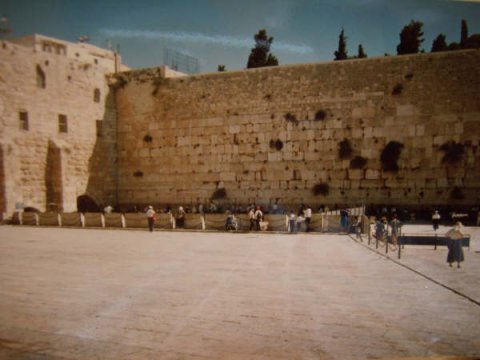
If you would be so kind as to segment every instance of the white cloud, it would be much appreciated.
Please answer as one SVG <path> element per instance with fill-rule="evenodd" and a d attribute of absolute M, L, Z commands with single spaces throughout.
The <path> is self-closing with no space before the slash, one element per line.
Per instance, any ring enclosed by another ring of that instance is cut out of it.
<path fill-rule="evenodd" d="M 114 29 L 102 29 L 100 31 L 105 37 L 153 40 L 161 39 L 187 43 L 223 46 L 237 48 L 252 48 L 254 43 L 251 37 L 245 38 L 221 35 L 213 35 L 196 32 L 178 32 L 160 31 L 138 30 Z M 272 51 L 300 54 L 312 54 L 314 51 L 312 47 L 302 44 L 293 44 L 275 41 L 272 45 Z"/>

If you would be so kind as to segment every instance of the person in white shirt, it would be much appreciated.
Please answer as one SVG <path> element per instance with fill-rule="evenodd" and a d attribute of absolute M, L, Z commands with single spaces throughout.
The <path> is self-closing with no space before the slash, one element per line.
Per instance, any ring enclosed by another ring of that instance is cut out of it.
<path fill-rule="evenodd" d="M 439 210 L 435 210 L 434 215 L 433 213 L 432 220 L 433 228 L 435 231 L 439 228 L 439 224 L 441 216 L 440 215 L 438 211 Z"/>
<path fill-rule="evenodd" d="M 255 217 L 256 229 L 258 231 L 260 231 L 260 223 L 263 219 L 263 212 L 261 210 L 260 206 L 257 206 L 256 209 L 254 216 Z"/>
<path fill-rule="evenodd" d="M 309 232 L 310 230 L 310 226 L 312 214 L 312 210 L 310 206 L 308 205 L 306 205 L 303 211 L 304 219 L 305 217 L 306 232 Z"/>
<path fill-rule="evenodd" d="M 146 212 L 148 223 L 150 233 L 151 232 L 153 231 L 155 219 L 155 214 L 156 214 L 153 208 L 154 207 L 150 205 L 147 210 Z"/>

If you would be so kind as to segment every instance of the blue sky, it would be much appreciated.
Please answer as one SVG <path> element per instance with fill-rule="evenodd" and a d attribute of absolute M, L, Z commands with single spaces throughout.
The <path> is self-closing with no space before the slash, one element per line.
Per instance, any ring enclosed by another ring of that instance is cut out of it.
<path fill-rule="evenodd" d="M 470 34 L 480 33 L 480 1 L 426 0 L 183 0 L 0 0 L 0 16 L 6 16 L 13 31 L 10 36 L 14 37 L 37 33 L 75 42 L 79 36 L 88 35 L 92 44 L 106 48 L 110 42 L 115 47 L 119 46 L 124 63 L 134 68 L 159 66 L 164 63 L 164 48 L 170 48 L 197 58 L 202 72 L 216 71 L 219 64 L 225 64 L 228 71 L 245 68 L 249 53 L 254 44 L 253 35 L 260 29 L 265 28 L 274 39 L 271 51 L 279 59 L 280 65 L 289 64 L 331 61 L 338 46 L 338 37 L 343 26 L 347 40 L 348 55 L 355 55 L 360 43 L 369 57 L 395 54 L 401 29 L 412 20 L 423 21 L 425 38 L 423 49 L 430 51 L 433 39 L 440 33 L 447 35 L 447 42 L 459 41 L 461 20 L 466 19 Z"/>

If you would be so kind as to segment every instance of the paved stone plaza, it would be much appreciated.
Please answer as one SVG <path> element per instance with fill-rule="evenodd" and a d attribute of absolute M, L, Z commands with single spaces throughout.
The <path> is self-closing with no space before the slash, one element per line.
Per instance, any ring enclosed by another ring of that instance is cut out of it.
<path fill-rule="evenodd" d="M 0 226 L 0 358 L 42 359 L 352 359 L 465 356 L 480 357 L 480 229 L 466 229 L 474 236 L 470 250 L 465 249 L 466 260 L 461 269 L 447 267 L 445 248 L 407 246 L 400 261 L 391 253 L 391 259 L 344 235 L 296 234 L 227 234 L 221 233 L 70 229 Z M 428 226 L 404 230 L 429 232 Z"/>

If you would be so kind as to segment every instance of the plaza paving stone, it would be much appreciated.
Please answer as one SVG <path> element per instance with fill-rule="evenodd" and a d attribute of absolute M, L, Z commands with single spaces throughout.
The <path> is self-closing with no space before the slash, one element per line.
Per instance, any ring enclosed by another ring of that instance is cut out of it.
<path fill-rule="evenodd" d="M 455 357 L 480 357 L 480 245 L 478 228 L 465 229 L 472 234 L 472 247 L 465 250 L 466 261 L 460 269 L 447 267 L 445 248 L 407 246 L 398 261 L 395 253 L 383 254 L 383 250 L 357 242 L 349 236 L 337 234 L 294 234 L 177 232 L 136 230 L 73 229 L 0 226 L 0 358 L 25 359 L 380 359 Z M 428 227 L 415 227 L 412 231 L 430 231 Z"/>

